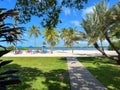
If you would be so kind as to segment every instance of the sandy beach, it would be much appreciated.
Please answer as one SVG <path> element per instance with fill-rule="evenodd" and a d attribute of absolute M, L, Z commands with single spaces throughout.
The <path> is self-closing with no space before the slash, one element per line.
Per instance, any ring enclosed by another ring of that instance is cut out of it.
<path fill-rule="evenodd" d="M 89 57 L 102 56 L 102 55 L 99 51 L 95 50 L 74 50 L 73 54 L 71 50 L 64 50 L 66 51 L 60 50 L 56 50 L 52 52 L 54 53 L 52 54 L 51 55 L 50 51 L 45 52 L 47 53 L 40 53 L 42 52 L 38 53 L 27 53 L 26 51 L 22 51 L 22 54 L 16 54 L 12 51 L 4 55 L 3 57 Z M 115 51 L 105 51 L 107 54 L 112 55 L 117 55 Z"/>

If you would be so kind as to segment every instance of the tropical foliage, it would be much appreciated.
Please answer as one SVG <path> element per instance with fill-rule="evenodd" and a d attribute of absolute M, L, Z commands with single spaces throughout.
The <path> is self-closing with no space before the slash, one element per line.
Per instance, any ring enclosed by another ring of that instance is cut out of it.
<path fill-rule="evenodd" d="M 21 23 L 25 23 L 30 21 L 32 16 L 35 15 L 33 16 L 37 16 L 41 18 L 42 19 L 41 22 L 42 26 L 47 27 L 54 27 L 60 22 L 62 21 L 59 18 L 59 16 L 63 8 L 64 7 L 65 7 L 69 8 L 74 7 L 78 9 L 82 9 L 83 8 L 83 4 L 86 3 L 87 3 L 88 0 L 17 0 L 15 8 L 17 10 L 21 13 L 20 14 L 18 17 L 19 22 Z"/>
<path fill-rule="evenodd" d="M 120 64 L 120 53 L 118 49 L 116 48 L 112 42 L 113 39 L 115 38 L 119 39 L 120 37 L 119 38 L 120 28 L 119 30 L 120 24 L 120 3 L 119 1 L 117 5 L 115 5 L 109 9 L 104 0 L 102 0 L 102 3 L 100 3 L 96 4 L 94 10 L 93 8 L 93 13 L 91 13 L 87 14 L 85 19 L 83 19 L 81 26 L 83 27 L 86 33 L 85 33 L 88 39 L 88 43 L 91 44 L 93 44 L 95 48 L 100 51 L 103 55 L 113 60 L 116 60 L 117 63 Z M 102 43 L 105 39 L 113 49 L 114 50 L 115 50 L 118 55 L 115 58 L 110 56 L 107 54 L 105 52 L 103 46 L 101 49 L 99 44 L 98 46 L 97 40 L 98 41 L 100 41 Z"/>
<path fill-rule="evenodd" d="M 66 42 L 67 35 L 68 29 L 66 28 L 62 28 L 60 35 L 61 39 L 63 39 L 64 43 L 64 46 L 67 46 L 65 42 Z"/>
<path fill-rule="evenodd" d="M 32 25 L 29 30 L 29 37 L 32 37 L 33 34 L 35 40 L 34 41 L 34 45 L 36 48 L 36 38 L 41 34 L 39 29 L 40 28 L 34 25 Z"/>
<path fill-rule="evenodd" d="M 53 53 L 53 49 L 55 45 L 59 42 L 59 31 L 53 28 L 48 29 L 50 28 L 46 28 L 43 32 L 44 37 L 48 44 L 50 45 L 51 49 L 51 53 Z"/>
<path fill-rule="evenodd" d="M 8 46 L 7 49 L 10 50 L 14 50 L 15 47 L 13 46 Z"/>
<path fill-rule="evenodd" d="M 16 41 L 20 41 L 19 35 L 20 37 L 23 33 L 24 29 L 23 27 L 16 27 L 12 24 L 10 23 L 6 23 L 5 20 L 7 17 L 12 17 L 18 15 L 18 14 L 19 13 L 14 10 L 3 11 L 6 9 L 1 9 L 0 7 L 0 42 L 4 42 L 11 43 L 15 45 Z M 6 90 L 6 86 L 8 85 L 20 83 L 20 81 L 19 77 L 14 74 L 17 72 L 18 72 L 18 70 L 14 70 L 13 69 L 5 71 L 4 69 L 3 73 L 1 69 L 0 72 L 1 70 L 0 75 L 0 90 Z M 4 48 L 0 51 L 0 57 L 9 52 L 11 50 L 7 50 L 7 48 L 1 45 L 0 44 L 0 48 Z M 5 60 L 7 61 L 0 60 L 0 68 L 12 62 L 12 60 Z"/>
<path fill-rule="evenodd" d="M 67 28 L 63 28 L 60 35 L 61 37 L 64 41 L 64 46 L 70 46 L 72 50 L 72 54 L 73 52 L 73 47 L 74 43 L 78 43 L 78 41 L 83 39 L 84 37 L 83 33 L 77 30 L 75 29 L 77 28 L 73 28 L 69 27 L 67 30 Z"/>

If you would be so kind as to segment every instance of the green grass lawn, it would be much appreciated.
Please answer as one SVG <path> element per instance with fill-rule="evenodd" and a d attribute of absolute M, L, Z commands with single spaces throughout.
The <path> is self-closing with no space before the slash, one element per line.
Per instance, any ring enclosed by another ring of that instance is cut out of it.
<path fill-rule="evenodd" d="M 14 61 L 10 64 L 9 64 L 2 68 L 2 69 L 6 70 L 7 69 L 16 69 L 20 70 L 17 74 L 21 79 L 22 83 L 18 84 L 19 85 L 9 86 L 9 90 L 70 90 L 69 79 L 67 68 L 66 58 L 54 57 L 5 57 L 0 59 L 8 60 L 12 60 Z"/>
<path fill-rule="evenodd" d="M 116 65 L 117 64 L 113 61 L 111 61 L 105 58 L 101 58 L 89 57 L 79 57 L 78 59 L 91 73 L 105 86 L 110 90 L 120 90 L 120 66 Z"/>

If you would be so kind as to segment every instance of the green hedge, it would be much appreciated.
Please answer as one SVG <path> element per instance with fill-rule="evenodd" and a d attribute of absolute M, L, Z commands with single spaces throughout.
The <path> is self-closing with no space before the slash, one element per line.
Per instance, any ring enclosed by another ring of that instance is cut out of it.
<path fill-rule="evenodd" d="M 8 45 L 7 50 L 14 50 L 14 46 L 9 46 Z"/>
<path fill-rule="evenodd" d="M 13 46 L 9 46 L 8 45 L 7 50 L 14 50 L 16 48 Z M 28 50 L 30 48 L 26 47 L 21 47 L 23 48 L 17 48 L 17 50 Z"/>

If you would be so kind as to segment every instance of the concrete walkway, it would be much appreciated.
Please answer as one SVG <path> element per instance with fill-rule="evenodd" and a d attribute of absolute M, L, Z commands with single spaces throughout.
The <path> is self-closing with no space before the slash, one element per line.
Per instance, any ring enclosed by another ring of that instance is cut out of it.
<path fill-rule="evenodd" d="M 68 70 L 69 72 L 70 80 L 71 90 L 108 90 L 92 75 L 78 60 L 74 57 L 67 57 Z"/>

